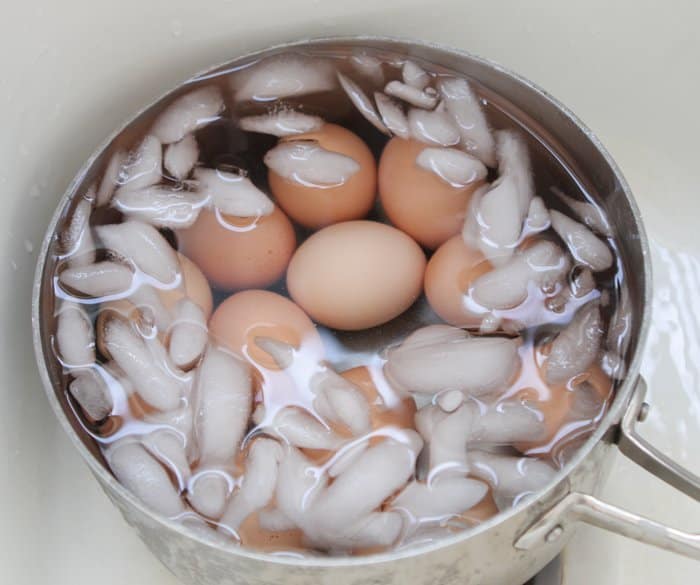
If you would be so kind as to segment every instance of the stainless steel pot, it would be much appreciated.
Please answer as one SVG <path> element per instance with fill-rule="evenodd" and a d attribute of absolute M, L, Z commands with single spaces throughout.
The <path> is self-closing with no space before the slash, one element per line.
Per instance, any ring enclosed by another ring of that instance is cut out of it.
<path fill-rule="evenodd" d="M 645 385 L 638 372 L 649 322 L 651 305 L 651 278 L 648 243 L 635 200 L 614 161 L 596 138 L 566 107 L 525 79 L 490 62 L 456 50 L 426 43 L 373 37 L 352 37 L 300 41 L 247 55 L 197 76 L 194 80 L 294 47 L 308 52 L 349 51 L 358 47 L 370 47 L 391 54 L 409 55 L 469 76 L 479 82 L 496 99 L 501 95 L 517 108 L 529 127 L 547 142 L 557 144 L 572 157 L 568 164 L 597 197 L 618 229 L 618 240 L 627 276 L 634 316 L 628 375 L 599 427 L 550 484 L 535 497 L 469 531 L 414 549 L 368 557 L 288 559 L 209 542 L 149 510 L 114 479 L 103 463 L 99 451 L 74 420 L 60 385 L 60 373 L 52 362 L 45 330 L 53 315 L 50 291 L 54 260 L 48 256 L 49 248 L 76 188 L 94 175 L 111 137 L 78 174 L 57 207 L 40 251 L 32 299 L 33 337 L 38 366 L 51 406 L 70 438 L 105 491 L 156 556 L 185 583 L 208 585 L 330 584 L 335 585 L 384 584 L 470 584 L 519 585 L 534 575 L 562 549 L 580 521 L 700 560 L 700 536 L 676 530 L 605 503 L 595 496 L 606 478 L 612 451 L 616 448 L 655 475 L 695 499 L 700 499 L 700 478 L 678 466 L 636 434 L 635 425 L 644 419 L 649 407 L 644 401 Z M 148 119 L 149 107 L 133 118 L 137 125 Z"/>

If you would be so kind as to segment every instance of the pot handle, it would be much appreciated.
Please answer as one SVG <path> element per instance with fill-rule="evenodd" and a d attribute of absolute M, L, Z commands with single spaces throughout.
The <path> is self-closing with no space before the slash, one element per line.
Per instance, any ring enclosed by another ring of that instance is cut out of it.
<path fill-rule="evenodd" d="M 649 404 L 644 401 L 647 389 L 646 381 L 639 375 L 636 387 L 621 423 L 619 436 L 617 440 L 618 447 L 623 454 L 658 478 L 694 499 L 700 502 L 700 477 L 681 466 L 660 451 L 639 435 L 635 427 L 637 422 L 642 422 L 646 419 L 649 409 Z"/>
<path fill-rule="evenodd" d="M 606 503 L 591 495 L 576 492 L 568 494 L 528 528 L 514 543 L 515 549 L 528 550 L 540 545 L 558 541 L 578 520 L 700 561 L 700 535 L 675 529 Z M 700 477 L 679 465 L 650 444 L 637 433 L 635 425 L 646 418 L 649 406 L 644 400 L 646 392 L 646 384 L 641 375 L 621 423 L 617 443 L 621 452 L 654 475 L 697 501 L 700 501 Z"/>

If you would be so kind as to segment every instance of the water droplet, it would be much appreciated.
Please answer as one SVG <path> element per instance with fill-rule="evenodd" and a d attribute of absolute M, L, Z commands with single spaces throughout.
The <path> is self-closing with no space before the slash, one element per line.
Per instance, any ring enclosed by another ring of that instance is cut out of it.
<path fill-rule="evenodd" d="M 30 150 L 25 144 L 21 144 L 19 148 L 19 151 L 22 156 L 27 156 L 30 154 Z"/>
<path fill-rule="evenodd" d="M 12 270 L 16 271 L 18 270 L 18 266 L 15 260 L 11 259 L 10 261 L 10 265 L 12 269 Z"/>
<path fill-rule="evenodd" d="M 37 184 L 33 184 L 35 185 L 32 185 L 29 191 L 29 197 L 33 199 L 37 199 L 41 196 L 41 192 L 40 188 Z"/>
<path fill-rule="evenodd" d="M 26 251 L 31 254 L 34 250 L 34 244 L 29 240 L 24 240 L 24 246 Z"/>
<path fill-rule="evenodd" d="M 172 21 L 171 22 L 171 32 L 174 37 L 181 37 L 183 33 L 183 27 L 182 22 L 176 19 Z"/>

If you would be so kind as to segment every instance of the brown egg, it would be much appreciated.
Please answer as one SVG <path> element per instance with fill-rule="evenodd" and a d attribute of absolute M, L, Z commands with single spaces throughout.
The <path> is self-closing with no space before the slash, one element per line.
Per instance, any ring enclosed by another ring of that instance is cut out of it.
<path fill-rule="evenodd" d="M 259 522 L 259 514 L 256 512 L 248 517 L 240 526 L 238 532 L 241 539 L 241 544 L 252 549 L 269 552 L 280 551 L 290 551 L 295 550 L 302 551 L 306 550 L 304 543 L 304 535 L 299 529 L 295 529 L 282 531 L 269 531 L 262 528 Z"/>
<path fill-rule="evenodd" d="M 401 428 L 414 428 L 414 419 L 416 411 L 415 401 L 411 397 L 404 398 L 397 407 L 387 408 L 372 379 L 370 370 L 364 366 L 359 366 L 342 372 L 341 376 L 356 386 L 361 390 L 370 406 L 370 419 L 373 430 L 387 426 L 395 426 Z"/>
<path fill-rule="evenodd" d="M 573 399 L 573 392 L 564 385 L 559 385 L 549 388 L 549 396 L 545 398 L 534 388 L 526 388 L 516 393 L 513 397 L 526 403 L 536 409 L 542 415 L 545 431 L 542 439 L 538 441 L 517 443 L 513 446 L 523 453 L 540 456 L 549 456 L 549 449 L 544 449 L 554 438 L 566 419 L 572 407 Z"/>
<path fill-rule="evenodd" d="M 268 177 L 270 188 L 275 197 L 276 201 L 293 220 L 306 227 L 316 229 L 335 223 L 365 217 L 373 206 L 376 192 L 376 165 L 374 157 L 365 143 L 354 133 L 338 125 L 326 123 L 318 131 L 293 136 L 289 140 L 316 140 L 323 149 L 345 155 L 355 160 L 361 169 L 341 185 L 330 187 L 317 187 L 302 184 L 288 180 L 270 170 Z"/>
<path fill-rule="evenodd" d="M 139 394 L 135 392 L 131 392 L 128 396 L 127 402 L 130 414 L 137 419 L 144 420 L 147 416 L 154 415 L 160 412 L 159 410 L 149 404 L 143 399 L 141 398 Z"/>
<path fill-rule="evenodd" d="M 585 381 L 593 387 L 601 401 L 607 400 L 609 398 L 613 388 L 613 383 L 611 379 L 596 362 L 588 370 L 581 381 Z"/>
<path fill-rule="evenodd" d="M 335 452 L 330 450 L 303 448 L 299 449 L 312 464 L 316 466 L 323 466 L 334 456 Z M 347 432 L 347 428 L 343 425 L 338 423 L 328 423 L 328 426 L 336 433 L 349 439 L 351 438 L 351 434 Z"/>
<path fill-rule="evenodd" d="M 213 308 L 213 301 L 211 289 L 205 276 L 195 263 L 183 254 L 178 253 L 183 279 L 184 291 L 180 288 L 176 289 L 164 290 L 159 291 L 160 298 L 167 310 L 172 311 L 179 300 L 187 296 L 203 310 L 206 319 L 210 318 Z"/>
<path fill-rule="evenodd" d="M 363 395 L 370 407 L 369 417 L 372 430 L 376 430 L 386 427 L 415 428 L 414 421 L 416 410 L 415 401 L 410 397 L 404 398 L 399 405 L 388 409 L 376 387 L 369 369 L 363 365 L 342 372 L 340 375 L 357 387 Z M 335 452 L 326 450 L 303 448 L 301 450 L 307 458 L 316 465 L 324 465 L 334 456 Z M 330 429 L 338 435 L 350 440 L 354 435 L 348 426 L 338 421 L 326 421 Z M 387 437 L 380 435 L 369 438 L 369 444 L 374 445 L 384 441 Z"/>
<path fill-rule="evenodd" d="M 573 393 L 565 384 L 549 385 L 545 382 L 546 378 L 546 360 L 551 348 L 551 343 L 538 346 L 530 346 L 528 350 L 522 357 L 520 377 L 515 387 L 520 384 L 524 386 L 512 394 L 512 398 L 523 402 L 541 413 L 544 430 L 543 438 L 536 441 L 518 443 L 513 446 L 522 452 L 535 455 L 549 455 L 549 450 L 545 448 L 554 438 L 564 422 L 572 407 L 573 399 Z"/>
<path fill-rule="evenodd" d="M 470 525 L 475 526 L 485 521 L 499 513 L 499 511 L 494 500 L 491 488 L 489 488 L 483 499 L 477 504 L 468 510 L 460 514 L 460 518 L 466 520 Z"/>
<path fill-rule="evenodd" d="M 453 326 L 465 328 L 478 328 L 484 316 L 469 311 L 464 303 L 465 294 L 476 279 L 493 268 L 490 262 L 486 260 L 481 252 L 466 246 L 460 234 L 452 237 L 440 246 L 430 259 L 426 268 L 424 283 L 425 293 L 431 307 L 442 319 Z"/>
<path fill-rule="evenodd" d="M 543 438 L 537 441 L 516 443 L 514 447 L 520 451 L 529 455 L 543 457 L 550 457 L 564 438 L 557 436 L 575 408 L 577 386 L 585 382 L 591 385 L 602 402 L 607 399 L 612 389 L 612 381 L 596 363 L 589 370 L 569 382 L 548 387 L 549 395 L 545 397 L 539 392 L 533 388 L 525 388 L 514 394 L 515 398 L 526 402 L 542 414 L 545 431 Z M 546 360 L 540 368 L 540 379 L 545 380 Z M 546 346 L 538 351 L 546 353 L 548 347 Z"/>
<path fill-rule="evenodd" d="M 290 262 L 287 277 L 287 285 L 291 296 L 315 321 L 333 328 L 344 330 L 359 330 L 385 323 L 405 311 L 421 295 L 425 257 L 419 246 L 403 232 L 387 225 L 369 221 L 353 221 L 333 225 L 316 232 L 300 246 Z"/>
<path fill-rule="evenodd" d="M 263 287 L 270 285 L 282 277 L 296 245 L 296 236 L 291 222 L 279 208 L 275 208 L 270 215 L 259 218 L 238 218 L 224 215 L 218 216 L 214 211 L 202 210 L 197 220 L 189 229 L 177 231 L 179 249 L 194 261 L 214 286 L 226 290 Z"/>
<path fill-rule="evenodd" d="M 264 290 L 247 290 L 232 295 L 219 305 L 209 321 L 209 332 L 212 337 L 235 353 L 247 359 L 257 366 L 272 370 L 279 369 L 273 358 L 255 343 L 255 337 L 269 337 L 289 344 L 298 349 L 302 347 L 310 354 L 322 360 L 323 350 L 321 338 L 312 322 L 302 309 L 290 300 L 278 294 Z"/>
<path fill-rule="evenodd" d="M 163 305 L 167 310 L 172 311 L 179 300 L 185 297 L 189 298 L 200 307 L 208 320 L 213 310 L 213 299 L 211 289 L 206 278 L 200 269 L 189 258 L 178 252 L 182 277 L 182 286 L 172 289 L 157 289 L 158 296 Z M 125 316 L 132 312 L 134 307 L 126 298 L 101 304 L 101 309 L 110 309 L 118 312 Z"/>
<path fill-rule="evenodd" d="M 158 296 L 164 307 L 172 313 L 177 302 L 183 298 L 188 297 L 201 308 L 207 320 L 213 311 L 213 301 L 211 289 L 205 277 L 196 265 L 188 258 L 182 254 L 178 253 L 182 275 L 182 286 L 174 289 L 157 289 Z M 128 299 L 122 299 L 102 303 L 97 317 L 96 330 L 102 332 L 107 316 L 111 311 L 132 320 L 140 319 L 140 313 Z M 98 346 L 104 355 L 104 349 L 98 338 Z M 159 330 L 159 336 L 162 340 L 166 332 Z"/>
<path fill-rule="evenodd" d="M 378 179 L 380 199 L 385 212 L 392 223 L 415 239 L 419 243 L 434 250 L 449 238 L 462 230 L 469 201 L 473 193 L 483 182 L 475 182 L 463 187 L 454 187 L 430 171 L 420 168 L 416 163 L 416 158 L 429 145 L 413 140 L 407 140 L 395 137 L 388 142 L 383 151 L 379 162 Z"/>

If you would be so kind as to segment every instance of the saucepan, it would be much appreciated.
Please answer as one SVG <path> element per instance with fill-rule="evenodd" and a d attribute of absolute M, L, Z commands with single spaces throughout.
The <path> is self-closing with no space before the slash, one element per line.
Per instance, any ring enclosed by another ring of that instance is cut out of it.
<path fill-rule="evenodd" d="M 34 344 L 38 366 L 49 401 L 59 421 L 105 491 L 154 554 L 185 583 L 205 585 L 243 584 L 247 585 L 368 584 L 478 584 L 519 585 L 534 575 L 561 551 L 579 523 L 583 522 L 700 560 L 700 535 L 679 531 L 604 502 L 597 497 L 608 474 L 615 448 L 656 476 L 696 500 L 700 499 L 700 478 L 683 469 L 643 439 L 635 430 L 650 408 L 644 400 L 646 386 L 639 374 L 645 340 L 651 318 L 651 275 L 649 246 L 637 205 L 622 174 L 599 140 L 563 105 L 529 81 L 493 63 L 467 53 L 429 43 L 373 37 L 351 37 L 299 41 L 248 54 L 192 78 L 199 79 L 291 48 L 314 54 L 347 52 L 366 47 L 389 54 L 405 55 L 455 71 L 476 81 L 495 100 L 503 96 L 532 133 L 547 143 L 559 145 L 571 160 L 565 161 L 608 214 L 618 233 L 619 251 L 626 270 L 632 313 L 631 337 L 626 374 L 607 413 L 594 432 L 543 491 L 468 531 L 413 548 L 365 557 L 322 558 L 286 558 L 207 541 L 183 526 L 151 511 L 115 480 L 103 461 L 97 447 L 77 423 L 61 389 L 60 372 L 51 359 L 50 336 L 44 333 L 54 313 L 50 293 L 55 260 L 48 253 L 65 210 L 77 189 L 96 170 L 111 138 L 88 161 L 59 202 L 41 248 L 34 285 L 32 308 Z M 150 108 L 146 108 L 130 122 L 147 119 Z"/>

